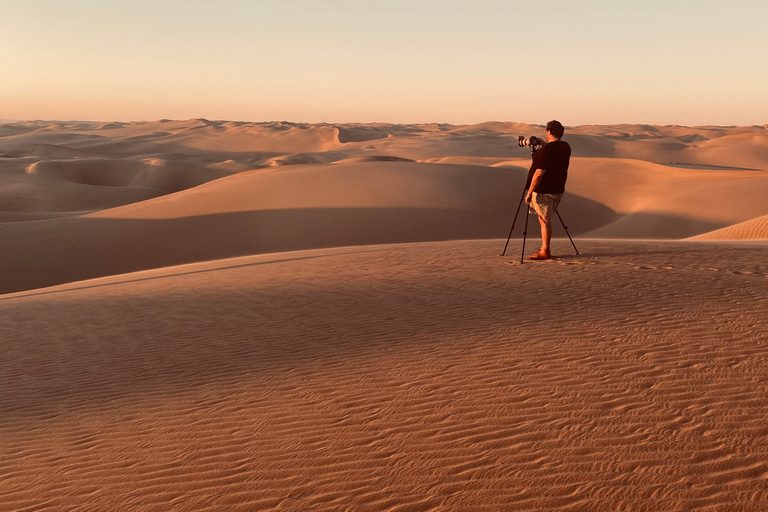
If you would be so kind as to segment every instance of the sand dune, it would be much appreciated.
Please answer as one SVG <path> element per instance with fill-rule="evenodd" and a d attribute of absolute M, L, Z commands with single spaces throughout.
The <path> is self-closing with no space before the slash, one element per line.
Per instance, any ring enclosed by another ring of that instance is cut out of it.
<path fill-rule="evenodd" d="M 297 154 L 339 152 L 339 159 L 366 156 L 376 151 L 383 155 L 419 160 L 459 156 L 509 158 L 524 156 L 524 151 L 516 147 L 517 135 L 543 135 L 543 126 L 514 123 L 485 123 L 473 126 L 372 124 L 368 125 L 316 125 L 297 123 L 246 123 L 198 119 L 194 120 L 130 123 L 17 123 L 0 126 L 0 154 L 12 155 L 29 154 L 29 149 L 38 146 L 66 153 L 52 156 L 58 158 L 108 153 L 112 156 L 128 151 L 135 155 L 140 153 L 177 151 L 209 157 L 221 152 L 240 158 L 249 154 L 276 157 Z M 768 130 L 764 126 L 744 127 L 697 127 L 626 125 L 568 127 L 568 136 L 576 156 L 635 159 L 665 164 L 676 163 L 768 170 Z M 302 161 L 297 163 L 321 163 Z"/>
<path fill-rule="evenodd" d="M 699 235 L 689 238 L 692 240 L 753 240 L 757 239 L 764 240 L 768 239 L 768 215 L 766 215 L 717 230 Z"/>
<path fill-rule="evenodd" d="M 700 127 L 629 125 L 568 127 L 566 138 L 575 150 L 566 196 L 560 209 L 582 254 L 577 257 L 556 220 L 553 261 L 518 264 L 526 215 L 520 216 L 507 257 L 499 258 L 530 163 L 528 149 L 517 147 L 517 135 L 543 135 L 543 126 L 490 122 L 471 126 L 362 124 L 249 123 L 196 119 L 133 123 L 23 122 L 0 125 L 0 342 L 0 510 L 283 510 L 439 511 L 766 510 L 768 506 L 766 311 L 768 307 L 768 241 L 724 242 L 768 237 L 768 127 Z M 532 253 L 539 233 L 531 217 L 528 247 Z"/>
<path fill-rule="evenodd" d="M 615 220 L 610 224 L 588 234 L 600 238 L 683 238 L 755 217 L 765 211 L 768 194 L 768 174 L 761 171 L 745 171 L 689 169 L 621 159 L 588 159 L 574 158 L 567 191 L 586 197 L 617 212 Z"/>
<path fill-rule="evenodd" d="M 523 187 L 526 169 L 501 169 L 402 162 L 367 162 L 320 166 L 293 166 L 269 172 L 243 173 L 152 200 L 73 217 L 30 223 L 1 223 L 0 236 L 13 243 L 14 250 L 0 254 L 0 266 L 7 272 L 0 285 L 4 292 L 56 284 L 64 282 L 183 263 L 259 253 L 322 247 L 502 236 L 514 212 L 507 190 Z M 584 212 L 595 206 L 574 196 L 571 205 L 584 204 Z"/>
<path fill-rule="evenodd" d="M 31 122 L 0 125 L 0 235 L 13 249 L 0 256 L 5 273 L 0 290 L 6 292 L 119 273 L 248 254 L 338 246 L 459 239 L 506 237 L 530 159 L 526 148 L 517 148 L 517 134 L 541 134 L 541 126 L 494 122 L 471 126 L 429 125 L 311 125 L 296 123 L 250 123 L 198 120 L 133 123 L 87 123 Z M 670 127 L 622 125 L 569 128 L 566 139 L 575 147 L 567 194 L 560 211 L 574 235 L 602 238 L 685 238 L 707 233 L 766 215 L 768 187 L 766 127 Z M 738 157 L 724 159 L 726 149 Z M 565 235 L 557 223 L 555 236 Z"/>
<path fill-rule="evenodd" d="M 63 219 L 30 224 L 0 225 L 0 234 L 18 249 L 1 257 L 0 262 L 11 275 L 1 283 L 5 292 L 69 281 L 177 264 L 258 253 L 326 247 L 435 240 L 497 238 L 507 235 L 527 170 L 521 167 L 497 167 L 376 160 L 321 165 L 293 166 L 238 174 L 159 198 Z M 684 237 L 721 227 L 764 211 L 764 204 L 758 195 L 753 202 L 740 200 L 746 192 L 768 194 L 768 179 L 747 172 L 736 181 L 730 173 L 670 168 L 647 163 L 614 159 L 575 159 L 569 196 L 560 209 L 574 236 Z M 662 180 L 668 191 L 659 195 L 657 186 Z M 514 235 L 521 237 L 524 217 Z M 703 178 L 708 186 L 690 185 Z M 556 224 L 556 236 L 565 236 L 560 226 Z M 56 262 L 50 262 L 50 250 L 57 254 Z M 538 236 L 532 223 L 532 239 Z"/>
<path fill-rule="evenodd" d="M 584 257 L 566 256 L 554 262 L 507 265 L 497 256 L 500 240 L 334 249 L 254 256 L 106 278 L 2 297 L 0 305 L 3 358 L 0 367 L 0 510 L 74 510 L 432 510 L 529 511 L 554 510 L 764 510 L 768 505 L 767 374 L 765 364 L 768 246 L 670 242 L 580 241 Z M 540 308 L 544 302 L 561 312 L 555 320 Z"/>
<path fill-rule="evenodd" d="M 138 202 L 195 186 L 231 174 L 223 169 L 207 168 L 187 162 L 170 162 L 160 159 L 147 159 L 143 161 L 121 158 L 88 158 L 35 160 L 26 158 L 12 160 L 7 167 L 0 161 L 0 212 L 46 212 L 54 216 L 58 212 L 78 212 L 107 209 L 122 205 Z"/>

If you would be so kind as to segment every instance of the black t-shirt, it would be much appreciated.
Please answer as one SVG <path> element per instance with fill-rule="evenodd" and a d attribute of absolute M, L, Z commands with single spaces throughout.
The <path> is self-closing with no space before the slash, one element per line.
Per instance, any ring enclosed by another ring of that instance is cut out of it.
<path fill-rule="evenodd" d="M 535 153 L 529 174 L 528 181 L 528 186 L 536 169 L 542 169 L 545 171 L 537 186 L 533 191 L 537 193 L 554 194 L 560 194 L 564 193 L 571 152 L 571 148 L 567 142 L 561 140 L 549 142 Z"/>

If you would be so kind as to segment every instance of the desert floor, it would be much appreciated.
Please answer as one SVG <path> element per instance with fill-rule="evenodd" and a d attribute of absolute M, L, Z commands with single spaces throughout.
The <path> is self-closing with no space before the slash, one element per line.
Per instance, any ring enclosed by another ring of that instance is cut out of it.
<path fill-rule="evenodd" d="M 565 138 L 574 148 L 568 191 L 561 210 L 581 254 L 556 230 L 553 261 L 520 263 L 521 220 L 505 257 L 500 257 L 530 160 L 516 135 L 541 135 L 541 127 L 504 123 L 459 127 L 444 125 L 319 125 L 231 123 L 193 120 L 144 123 L 11 123 L 0 126 L 0 375 L 0 510 L 598 510 L 768 510 L 768 187 L 768 129 L 764 127 L 657 127 L 636 125 L 568 128 Z M 536 249 L 536 229 L 531 222 L 527 254 Z"/>

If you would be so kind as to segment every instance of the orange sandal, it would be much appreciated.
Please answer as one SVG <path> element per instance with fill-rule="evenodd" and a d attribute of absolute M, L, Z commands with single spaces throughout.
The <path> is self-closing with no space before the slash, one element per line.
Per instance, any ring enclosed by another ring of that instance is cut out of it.
<path fill-rule="evenodd" d="M 538 251 L 538 252 L 530 256 L 529 259 L 534 260 L 546 260 L 551 259 L 551 254 L 546 253 L 541 251 Z"/>

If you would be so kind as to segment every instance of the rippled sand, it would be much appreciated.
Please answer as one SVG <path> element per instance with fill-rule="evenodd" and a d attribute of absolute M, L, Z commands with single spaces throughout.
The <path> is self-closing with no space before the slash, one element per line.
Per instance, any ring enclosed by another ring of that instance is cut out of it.
<path fill-rule="evenodd" d="M 762 243 L 645 242 L 577 240 L 582 256 L 573 255 L 568 241 L 556 240 L 557 261 L 517 263 L 517 256 L 499 257 L 503 239 L 344 248 L 254 256 L 133 273 L 0 297 L 2 352 L 0 399 L 0 509 L 5 510 L 717 510 L 762 511 L 768 507 L 768 326 L 768 245 Z"/>

